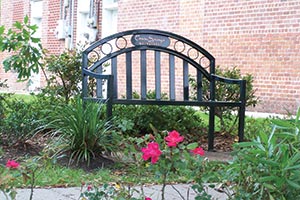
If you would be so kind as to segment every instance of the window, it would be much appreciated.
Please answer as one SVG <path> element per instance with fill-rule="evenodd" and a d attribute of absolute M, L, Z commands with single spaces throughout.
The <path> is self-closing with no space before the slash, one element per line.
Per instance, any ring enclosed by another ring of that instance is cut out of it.
<path fill-rule="evenodd" d="M 118 0 L 103 0 L 103 4 L 102 27 L 102 38 L 115 33 L 117 32 L 117 24 L 118 6 Z"/>
<path fill-rule="evenodd" d="M 37 31 L 35 32 L 34 37 L 39 38 L 43 37 L 42 36 L 42 21 L 43 1 L 31 1 L 30 3 L 31 7 L 30 14 L 31 17 L 30 22 L 32 25 L 37 25 L 38 27 Z M 31 93 L 32 92 L 36 90 L 40 87 L 40 75 L 39 73 L 37 74 L 32 74 L 28 81 L 28 89 Z"/>

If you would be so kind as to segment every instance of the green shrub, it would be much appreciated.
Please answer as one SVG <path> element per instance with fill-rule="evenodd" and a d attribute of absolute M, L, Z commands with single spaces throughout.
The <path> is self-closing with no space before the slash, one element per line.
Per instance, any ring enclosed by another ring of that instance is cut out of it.
<path fill-rule="evenodd" d="M 74 160 L 81 161 L 86 161 L 90 164 L 90 159 L 94 157 L 96 153 L 113 149 L 116 145 L 115 135 L 113 131 L 109 131 L 110 127 L 109 123 L 104 118 L 103 106 L 101 103 L 87 102 L 83 105 L 82 100 L 77 97 L 72 103 L 60 106 L 50 114 L 50 122 L 40 127 L 46 130 L 51 130 L 47 133 L 51 133 L 54 139 L 54 144 L 60 153 L 70 152 L 70 163 Z"/>
<path fill-rule="evenodd" d="M 138 136 L 147 134 L 152 132 L 150 125 L 151 124 L 159 130 L 177 130 L 181 133 L 188 139 L 193 140 L 197 140 L 201 134 L 206 133 L 203 129 L 204 125 L 202 120 L 196 114 L 196 110 L 190 107 L 178 106 L 171 106 L 137 105 L 114 105 L 113 115 L 115 116 L 115 123 L 126 135 L 133 136 Z"/>
<path fill-rule="evenodd" d="M 276 125 L 271 134 L 266 134 L 261 131 L 254 141 L 235 144 L 235 153 L 233 162 L 226 168 L 223 174 L 225 181 L 231 183 L 235 192 L 234 197 L 236 199 L 300 199 L 300 153 L 299 149 L 300 140 L 299 131 L 300 125 L 299 120 L 300 112 L 299 110 L 295 121 L 272 120 Z"/>
<path fill-rule="evenodd" d="M 67 103 L 69 102 L 70 98 L 76 96 L 80 94 L 80 83 L 82 78 L 81 75 L 81 51 L 77 50 L 67 50 L 62 53 L 58 55 L 51 55 L 45 58 L 44 67 L 50 73 L 46 78 L 47 82 L 47 86 L 42 90 L 44 94 L 56 98 L 61 98 Z"/>
<path fill-rule="evenodd" d="M 244 134 L 245 140 L 252 140 L 256 138 L 259 134 L 261 132 L 267 133 L 271 132 L 272 128 L 271 119 L 269 118 L 260 118 L 246 117 L 245 122 L 245 127 Z"/>
<path fill-rule="evenodd" d="M 9 94 L 5 93 L 0 93 L 0 127 L 2 123 L 5 116 L 5 112 L 6 110 L 5 105 L 5 101 L 6 101 L 8 96 L 10 96 Z M 8 80 L 1 81 L 1 78 L 0 80 L 0 88 L 6 88 L 7 86 L 5 82 Z"/>
<path fill-rule="evenodd" d="M 42 101 L 41 98 L 34 97 L 32 101 L 25 101 L 20 98 L 16 98 L 11 95 L 7 94 L 5 99 L 7 99 L 3 103 L 3 107 L 5 108 L 5 112 L 2 118 L 0 125 L 0 131 L 8 144 L 22 143 L 31 137 L 34 132 L 34 129 L 38 127 L 41 119 L 45 118 L 48 114 L 46 109 L 46 101 Z"/>
<path fill-rule="evenodd" d="M 246 106 L 255 106 L 258 102 L 258 98 L 254 95 L 255 91 L 253 87 L 253 76 L 249 74 L 242 76 L 241 71 L 235 67 L 231 68 L 223 69 L 217 66 L 216 70 L 216 74 L 223 77 L 234 79 L 242 79 L 246 80 Z M 235 127 L 237 121 L 237 117 L 233 111 L 237 111 L 238 108 L 216 107 L 215 111 L 216 115 L 220 120 L 220 127 L 222 132 L 227 132 L 232 133 Z M 216 100 L 221 101 L 230 101 L 235 102 L 239 101 L 239 85 L 231 85 L 216 81 Z M 203 78 L 203 85 L 202 83 L 203 91 L 203 100 L 208 102 L 210 93 L 209 90 L 209 81 L 205 78 Z M 196 89 L 197 83 L 195 78 L 191 76 L 189 80 L 193 91 L 191 97 L 196 99 L 197 94 Z M 206 108 L 203 110 L 207 110 L 210 108 Z"/>

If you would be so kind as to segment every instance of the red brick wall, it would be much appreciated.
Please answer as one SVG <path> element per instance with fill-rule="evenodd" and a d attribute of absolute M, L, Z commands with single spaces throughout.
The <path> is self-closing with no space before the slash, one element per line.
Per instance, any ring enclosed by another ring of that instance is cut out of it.
<path fill-rule="evenodd" d="M 49 51 L 49 54 L 56 54 L 63 51 L 65 47 L 64 42 L 64 40 L 58 40 L 55 36 L 55 30 L 57 26 L 57 22 L 60 18 L 59 13 L 60 15 L 60 0 L 50 0 L 46 1 L 43 1 L 43 9 L 42 30 L 42 39 L 43 47 Z"/>
<path fill-rule="evenodd" d="M 118 31 L 139 28 L 151 28 L 174 32 L 189 38 L 205 48 L 215 56 L 217 65 L 224 67 L 238 66 L 243 74 L 250 73 L 254 75 L 255 87 L 261 101 L 254 111 L 285 113 L 286 109 L 293 112 L 300 103 L 300 0 L 250 0 L 246 1 L 238 0 L 220 0 L 216 1 L 206 0 L 138 0 L 120 0 L 118 6 Z M 42 41 L 45 48 L 49 49 L 51 53 L 58 53 L 64 49 L 64 42 L 57 40 L 54 36 L 54 30 L 56 26 L 56 22 L 59 18 L 59 0 L 44 0 L 43 10 L 44 14 L 42 23 L 43 29 L 43 36 Z M 1 23 L 7 26 L 11 25 L 14 21 L 23 19 L 23 15 L 30 13 L 29 0 L 15 1 L 1 0 Z M 21 90 L 20 84 L 15 82 L 15 74 L 5 74 L 1 66 L 0 73 L 1 79 L 8 78 L 12 90 Z M 99 36 L 101 32 L 101 7 L 100 9 Z M 0 53 L 0 61 L 7 54 Z M 8 10 L 15 10 L 12 12 L 5 12 Z M 76 26 L 76 19 L 73 24 Z"/>
<path fill-rule="evenodd" d="M 163 30 L 168 31 L 174 31 L 178 30 L 179 21 L 179 7 L 178 0 L 163 0 L 165 1 L 157 0 L 153 0 L 149 1 L 143 0 L 138 1 L 134 0 L 120 0 L 118 4 L 118 30 L 121 31 L 130 29 L 143 28 L 154 28 Z"/>
<path fill-rule="evenodd" d="M 300 5 L 300 0 L 294 0 L 285 1 L 279 0 L 271 0 L 273 1 L 261 0 L 242 1 L 236 0 L 220 0 L 218 1 L 206 1 L 204 10 L 203 45 L 206 48 L 215 56 L 217 64 L 223 66 L 238 66 L 244 74 L 249 73 L 255 77 L 255 87 L 258 89 L 256 95 L 260 97 L 261 102 L 255 109 L 256 111 L 286 113 L 286 109 L 293 113 L 300 104 Z"/>

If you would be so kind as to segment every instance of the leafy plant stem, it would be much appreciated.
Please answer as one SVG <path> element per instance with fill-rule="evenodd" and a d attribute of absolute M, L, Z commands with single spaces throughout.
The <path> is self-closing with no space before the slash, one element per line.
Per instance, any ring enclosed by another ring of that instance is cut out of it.
<path fill-rule="evenodd" d="M 32 171 L 31 176 L 30 191 L 30 198 L 28 199 L 32 200 L 33 198 L 33 191 L 35 183 L 35 173 L 36 169 Z"/>
<path fill-rule="evenodd" d="M 165 188 L 167 184 L 166 183 L 167 174 L 165 171 L 163 174 L 163 180 L 162 191 L 161 189 L 162 193 L 162 200 L 165 200 Z"/>

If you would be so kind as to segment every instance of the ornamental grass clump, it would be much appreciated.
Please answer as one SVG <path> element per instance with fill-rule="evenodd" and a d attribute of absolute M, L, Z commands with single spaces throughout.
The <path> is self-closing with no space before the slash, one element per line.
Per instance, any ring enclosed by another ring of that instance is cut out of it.
<path fill-rule="evenodd" d="M 100 154 L 104 151 L 108 151 L 112 148 L 116 146 L 115 133 L 110 132 L 111 124 L 102 117 L 104 112 L 102 103 L 88 102 L 83 103 L 83 101 L 78 98 L 71 103 L 60 107 L 51 113 L 50 119 L 46 120 L 51 122 L 44 125 L 39 128 L 46 131 L 53 136 L 53 142 L 51 145 L 57 148 L 57 152 L 60 154 L 70 152 L 70 164 L 76 159 L 77 164 L 82 161 L 86 161 L 89 166 L 91 158 L 95 157 L 97 153 Z"/>

